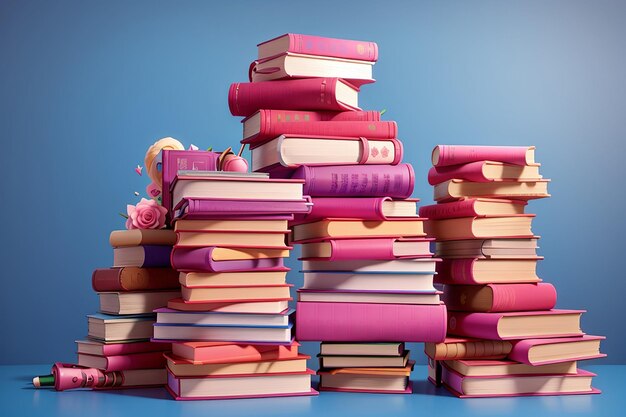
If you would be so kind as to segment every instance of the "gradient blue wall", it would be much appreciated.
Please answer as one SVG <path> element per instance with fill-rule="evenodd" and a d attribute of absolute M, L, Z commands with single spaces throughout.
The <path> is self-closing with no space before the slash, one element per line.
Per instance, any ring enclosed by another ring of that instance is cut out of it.
<path fill-rule="evenodd" d="M 607 335 L 605 363 L 626 363 L 623 309 L 626 289 L 623 262 L 625 189 L 624 181 L 626 84 L 625 75 L 626 3 L 601 1 L 455 2 L 357 2 L 317 1 L 306 7 L 291 1 L 210 2 L 112 1 L 3 1 L 0 5 L 0 135 L 2 139 L 0 166 L 3 230 L 2 267 L 0 363 L 39 363 L 73 359 L 73 341 L 86 333 L 85 315 L 96 310 L 98 301 L 89 284 L 92 269 L 111 265 L 112 252 L 107 243 L 110 230 L 123 227 L 124 205 L 137 201 L 133 191 L 143 192 L 147 179 L 132 172 L 149 145 L 158 138 L 171 135 L 189 144 L 220 149 L 236 144 L 241 134 L 239 119 L 228 114 L 227 89 L 231 82 L 245 81 L 249 62 L 255 57 L 257 43 L 288 31 L 377 41 L 381 57 L 375 68 L 376 83 L 362 89 L 361 102 L 365 109 L 387 109 L 386 119 L 398 122 L 408 161 L 414 165 L 418 178 L 415 195 L 430 204 L 432 192 L 426 181 L 430 150 L 437 143 L 535 145 L 544 176 L 552 178 L 552 198 L 531 203 L 530 211 L 538 214 L 533 229 L 542 236 L 540 276 L 558 286 L 558 308 L 588 308 L 582 323 L 587 333 Z M 289 276 L 297 285 L 302 281 L 296 272 Z M 314 354 L 317 345 L 308 343 L 305 349 Z"/>

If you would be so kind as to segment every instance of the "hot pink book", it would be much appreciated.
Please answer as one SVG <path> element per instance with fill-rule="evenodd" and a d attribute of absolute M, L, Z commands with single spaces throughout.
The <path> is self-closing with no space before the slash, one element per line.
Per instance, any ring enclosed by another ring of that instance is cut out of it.
<path fill-rule="evenodd" d="M 555 288 L 552 284 L 546 283 L 517 283 L 513 284 L 489 284 L 485 286 L 465 285 L 446 285 L 444 293 L 443 300 L 449 310 L 462 311 L 476 311 L 466 307 L 472 303 L 467 298 L 472 296 L 476 291 L 484 292 L 481 290 L 487 286 L 491 293 L 491 307 L 488 312 L 524 311 L 543 310 L 549 310 L 555 307 L 557 299 L 557 293 Z"/>
<path fill-rule="evenodd" d="M 484 202 L 508 204 L 513 204 L 523 206 L 527 205 L 527 201 L 515 200 L 496 199 L 476 198 L 472 198 L 468 199 L 463 199 L 456 201 L 419 207 L 419 215 L 432 220 L 443 219 L 467 217 L 479 217 L 484 215 L 476 210 L 476 204 L 480 202 Z M 509 213 L 507 216 L 511 216 Z"/>
<path fill-rule="evenodd" d="M 231 399 L 258 398 L 283 397 L 296 396 L 311 396 L 320 394 L 315 389 L 311 388 L 310 391 L 302 392 L 286 392 L 274 394 L 247 394 L 223 396 L 196 396 L 192 397 L 180 395 L 181 391 L 181 380 L 200 380 L 209 378 L 218 380 L 221 379 L 244 378 L 256 378 L 271 375 L 272 377 L 279 378 L 284 375 L 313 375 L 316 373 L 308 368 L 306 372 L 290 373 L 257 374 L 237 375 L 220 375 L 189 377 L 177 377 L 168 370 L 167 374 L 167 384 L 165 387 L 175 400 L 208 400 Z"/>
<path fill-rule="evenodd" d="M 244 126 L 244 132 L 250 127 L 258 128 L 261 132 L 269 130 L 274 130 L 281 129 L 287 124 L 295 122 L 326 122 L 333 121 L 337 122 L 356 121 L 380 121 L 381 116 L 379 111 L 372 110 L 350 111 L 317 111 L 295 110 L 261 109 L 240 121 Z M 246 138 L 244 133 L 244 140 Z"/>
<path fill-rule="evenodd" d="M 489 178 L 485 174 L 485 170 L 489 164 L 494 165 L 494 163 L 490 161 L 477 161 L 465 164 L 445 166 L 431 167 L 428 173 L 428 181 L 430 185 L 436 185 L 452 179 L 458 179 L 466 181 L 479 182 L 487 182 L 498 181 L 498 179 Z M 541 179 L 540 175 L 537 179 Z M 511 163 L 507 166 L 510 167 Z"/>
<path fill-rule="evenodd" d="M 89 366 L 94 366 L 107 372 L 128 370 L 161 368 L 165 367 L 166 361 L 161 350 L 156 352 L 135 353 L 135 354 L 109 356 L 89 355 L 90 354 L 79 353 L 79 364 Z M 98 362 L 97 366 L 94 361 Z"/>
<path fill-rule="evenodd" d="M 402 199 L 410 197 L 414 188 L 415 176 L 413 168 L 410 164 L 403 163 L 396 165 L 355 165 L 333 166 L 301 166 L 293 173 L 291 179 L 305 179 L 303 194 L 314 197 L 386 197 Z M 346 213 L 350 208 L 346 207 Z"/>
<path fill-rule="evenodd" d="M 580 329 L 580 318 L 585 310 L 568 310 L 555 309 L 544 311 L 501 312 L 497 313 L 483 313 L 475 312 L 471 313 L 451 311 L 448 312 L 448 330 L 449 334 L 458 336 L 492 340 L 512 340 L 526 338 L 540 338 L 563 337 L 580 336 L 584 334 Z M 560 327 L 551 334 L 539 334 L 539 330 L 543 331 L 546 326 L 537 324 L 532 318 L 539 319 L 543 316 L 570 315 L 573 321 L 578 321 L 577 330 L 572 329 L 577 326 L 570 323 L 568 328 L 563 325 L 552 327 Z M 512 330 L 505 327 L 504 321 L 508 318 L 515 318 L 518 322 L 520 317 L 526 317 L 531 319 L 525 329 L 519 323 L 517 328 Z M 537 328 L 537 333 L 532 330 Z"/>
<path fill-rule="evenodd" d="M 479 161 L 493 161 L 513 164 L 516 165 L 530 165 L 535 164 L 534 157 L 535 146 L 485 146 L 451 145 L 438 145 L 433 149 L 432 156 L 432 162 L 435 167 L 464 164 Z"/>
<path fill-rule="evenodd" d="M 237 116 L 248 116 L 261 109 L 306 110 L 343 111 L 360 110 L 341 101 L 337 96 L 337 84 L 343 84 L 344 88 L 348 88 L 358 92 L 359 88 L 339 78 L 309 78 L 305 79 L 284 80 L 250 83 L 235 83 L 230 86 L 228 98 L 229 107 L 232 115 Z"/>
<path fill-rule="evenodd" d="M 443 259 L 437 266 L 437 274 L 434 281 L 441 284 L 464 285 L 483 285 L 487 283 L 486 280 L 477 279 L 475 272 L 475 264 L 478 262 L 506 262 L 506 259 L 460 258 L 462 259 Z M 498 283 L 514 283 L 516 284 L 522 282 L 520 279 L 511 279 L 507 282 L 507 274 L 503 273 L 501 277 L 496 278 Z M 527 283 L 535 283 L 540 281 L 536 274 L 528 273 L 523 282 Z M 541 256 L 536 258 L 516 259 L 511 261 L 537 261 L 543 259 Z"/>
<path fill-rule="evenodd" d="M 367 220 L 378 220 L 385 221 L 394 218 L 410 218 L 408 217 L 399 217 L 395 216 L 391 218 L 385 215 L 383 208 L 384 203 L 388 201 L 394 201 L 389 197 L 375 197 L 369 198 L 365 197 L 357 198 L 349 198 L 317 197 L 312 199 L 312 208 L 308 214 L 296 214 L 294 223 L 310 222 L 327 218 L 347 218 Z M 407 199 L 404 201 L 409 201 L 416 204 L 420 199 Z M 349 206 L 350 210 L 345 209 Z"/>
<path fill-rule="evenodd" d="M 176 176 L 179 170 L 191 170 L 212 171 L 217 170 L 217 161 L 220 153 L 207 151 L 179 150 L 164 150 L 161 157 L 162 187 L 162 204 L 168 211 L 168 218 L 171 218 L 172 204 L 170 187 Z"/>
<path fill-rule="evenodd" d="M 254 135 L 244 139 L 240 142 L 250 144 L 251 150 L 281 135 L 303 136 L 320 137 L 348 137 L 357 138 L 361 137 L 371 139 L 392 139 L 397 137 L 398 131 L 397 125 L 395 121 L 322 121 L 314 122 L 300 121 L 302 122 L 278 123 L 261 125 L 261 130 Z"/>
<path fill-rule="evenodd" d="M 273 201 L 263 200 L 233 199 L 209 198 L 183 198 L 174 210 L 175 219 L 196 219 L 200 220 L 215 219 L 227 219 L 244 218 L 248 220 L 292 220 L 294 213 L 308 214 L 313 204 L 308 196 L 301 200 L 277 200 Z"/>
<path fill-rule="evenodd" d="M 444 305 L 379 304 L 298 302 L 296 310 L 296 339 L 300 341 L 341 341 L 364 342 L 390 342 L 395 341 L 418 342 L 440 342 L 445 339 L 446 331 L 446 310 Z"/>
<path fill-rule="evenodd" d="M 150 352 L 160 352 L 170 350 L 170 346 L 162 343 L 144 342 L 120 343 L 107 344 L 102 342 L 90 340 L 77 340 L 78 352 L 81 353 L 98 352 L 97 356 L 112 356 L 125 355 Z"/>
<path fill-rule="evenodd" d="M 564 348 L 564 352 L 567 352 L 566 347 L 569 344 L 592 341 L 605 340 L 604 336 L 584 335 L 580 337 L 558 338 L 536 339 L 527 339 L 518 341 L 513 343 L 513 347 L 511 351 L 508 355 L 509 359 L 519 362 L 535 366 L 574 360 L 585 360 L 606 357 L 607 355 L 599 352 L 595 354 L 579 356 L 574 356 L 570 355 L 560 359 L 536 360 L 532 360 L 530 356 L 530 351 L 533 347 L 543 345 L 557 345 L 561 344 Z"/>
<path fill-rule="evenodd" d="M 284 270 L 283 258 L 267 258 L 236 260 L 213 261 L 212 256 L 212 252 L 216 247 L 188 248 L 176 247 L 172 250 L 171 257 L 172 268 L 183 271 L 218 272 L 230 271 L 231 272 L 252 270 L 259 271 L 269 271 Z"/>
<path fill-rule="evenodd" d="M 227 363 L 250 362 L 269 360 L 276 360 L 294 358 L 298 356 L 298 348 L 300 344 L 294 341 L 291 345 L 248 345 L 229 342 L 180 342 L 172 344 L 172 354 L 196 363 Z"/>
<path fill-rule="evenodd" d="M 597 394 L 601 392 L 593 387 L 588 391 L 564 391 L 542 392 L 533 391 L 527 392 L 522 392 L 510 394 L 502 394 L 486 393 L 470 395 L 464 393 L 463 385 L 465 380 L 478 379 L 497 379 L 497 377 L 487 376 L 474 376 L 470 377 L 462 375 L 449 368 L 443 362 L 442 371 L 442 380 L 444 385 L 451 393 L 460 398 L 500 397 L 525 396 L 567 395 L 584 394 Z M 584 370 L 578 370 L 578 374 L 541 375 L 525 376 L 524 379 L 534 379 L 541 380 L 547 377 L 568 378 L 593 377 L 597 375 Z M 510 376 L 501 376 L 500 379 L 510 378 Z"/>
<path fill-rule="evenodd" d="M 258 44 L 258 59 L 266 58 L 287 52 L 310 55 L 327 56 L 339 58 L 365 61 L 376 62 L 378 58 L 378 47 L 375 42 L 341 39 L 299 34 L 288 33 Z"/>
<path fill-rule="evenodd" d="M 324 240 L 330 247 L 330 257 L 302 257 L 301 260 L 316 260 L 330 261 L 363 259 L 380 260 L 408 259 L 430 257 L 433 255 L 430 251 L 430 242 L 434 239 L 424 238 L 396 238 L 391 237 L 387 238 L 342 239 Z M 419 247 L 416 251 L 408 255 L 394 255 L 394 242 L 414 242 Z"/>

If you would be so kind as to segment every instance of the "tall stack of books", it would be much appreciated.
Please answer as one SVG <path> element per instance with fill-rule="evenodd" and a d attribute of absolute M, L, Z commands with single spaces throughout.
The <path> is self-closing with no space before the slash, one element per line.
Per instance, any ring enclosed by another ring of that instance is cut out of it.
<path fill-rule="evenodd" d="M 302 244 L 304 287 L 298 291 L 296 339 L 302 341 L 324 341 L 329 348 L 332 342 L 344 342 L 341 352 L 321 356 L 320 389 L 385 392 L 410 392 L 408 352 L 397 352 L 381 360 L 376 343 L 413 341 L 441 341 L 445 338 L 446 312 L 433 285 L 435 265 L 423 227 L 423 219 L 417 216 L 416 199 L 410 199 L 414 186 L 414 171 L 410 164 L 402 163 L 403 149 L 394 121 L 380 121 L 380 112 L 358 109 L 359 86 L 372 82 L 372 68 L 379 54 L 376 43 L 288 34 L 258 45 L 258 59 L 250 68 L 251 83 L 232 83 L 229 93 L 229 106 L 233 115 L 244 116 L 242 143 L 250 146 L 253 171 L 270 173 L 271 177 L 304 180 L 304 194 L 312 198 L 313 207 L 310 213 L 298 216 L 292 224 L 292 242 Z"/>
<path fill-rule="evenodd" d="M 556 309 L 556 289 L 537 276 L 537 238 L 531 230 L 532 214 L 524 213 L 528 200 L 549 197 L 546 180 L 539 173 L 539 166 L 534 159 L 534 147 L 507 147 L 438 145 L 433 152 L 429 181 L 434 187 L 434 198 L 437 204 L 420 208 L 420 214 L 430 218 L 425 229 L 436 238 L 436 255 L 444 259 L 437 267 L 436 283 L 443 285 L 443 298 L 449 311 L 448 338 L 441 344 L 426 344 L 425 350 L 429 358 L 429 378 L 436 383 L 442 382 L 453 393 L 462 397 L 581 394 L 598 393 L 591 385 L 594 374 L 577 368 L 577 361 L 605 356 L 600 353 L 600 336 L 583 335 L 579 321 L 584 311 Z"/>
<path fill-rule="evenodd" d="M 177 239 L 171 257 L 173 267 L 180 272 L 181 298 L 169 300 L 168 307 L 156 310 L 158 320 L 154 326 L 154 341 L 173 342 L 171 354 L 166 354 L 168 375 L 167 388 L 174 398 L 184 400 L 265 397 L 276 396 L 312 395 L 318 393 L 311 389 L 311 371 L 306 368 L 307 355 L 298 354 L 298 345 L 293 338 L 293 310 L 289 309 L 290 287 L 286 282 L 287 269 L 283 264 L 291 249 L 285 242 L 289 222 L 296 211 L 308 211 L 309 203 L 302 195 L 302 180 L 270 180 L 266 174 L 254 174 L 198 170 L 177 172 L 173 178 L 168 199 L 174 209 L 171 214 Z M 164 161 L 172 159 L 168 152 L 177 152 L 177 158 L 212 158 L 211 152 L 193 151 L 164 151 Z"/>
<path fill-rule="evenodd" d="M 97 368 L 107 372 L 120 372 L 122 387 L 163 386 L 166 382 L 165 360 L 162 353 L 170 350 L 170 345 L 151 342 L 152 326 L 155 321 L 153 310 L 166 305 L 169 299 L 179 296 L 178 273 L 170 267 L 169 258 L 175 238 L 174 232 L 170 230 L 149 230 L 136 229 L 113 231 L 110 236 L 110 242 L 114 252 L 114 263 L 112 268 L 95 269 L 92 276 L 92 287 L 99 294 L 100 304 L 100 314 L 88 315 L 88 338 L 76 341 L 79 365 Z"/>

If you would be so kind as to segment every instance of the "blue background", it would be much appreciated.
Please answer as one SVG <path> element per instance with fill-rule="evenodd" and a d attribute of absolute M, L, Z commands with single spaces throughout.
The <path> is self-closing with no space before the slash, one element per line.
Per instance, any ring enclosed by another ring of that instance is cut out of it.
<path fill-rule="evenodd" d="M 426 181 L 430 151 L 437 143 L 535 145 L 544 176 L 552 179 L 552 198 L 530 203 L 530 211 L 538 214 L 533 230 L 542 236 L 540 275 L 557 286 L 560 308 L 586 308 L 582 326 L 587 333 L 608 335 L 603 349 L 610 356 L 601 363 L 624 363 L 626 359 L 623 311 L 625 289 L 623 259 L 625 189 L 624 180 L 626 84 L 625 70 L 626 3 L 605 1 L 447 2 L 316 1 L 308 6 L 294 1 L 207 2 L 119 1 L 95 2 L 3 1 L 0 5 L 0 121 L 2 144 L 0 164 L 3 230 L 2 267 L 0 363 L 40 363 L 74 359 L 74 340 L 86 334 L 86 315 L 97 310 L 97 296 L 91 291 L 91 270 L 113 262 L 108 240 L 110 230 L 123 228 L 125 205 L 139 200 L 132 192 L 143 192 L 148 180 L 133 173 L 148 146 L 162 136 L 172 136 L 188 144 L 220 149 L 237 144 L 241 134 L 239 119 L 228 114 L 227 90 L 231 82 L 246 80 L 248 64 L 256 55 L 256 44 L 286 32 L 377 41 L 381 56 L 374 69 L 377 83 L 364 87 L 360 98 L 363 109 L 388 109 L 384 119 L 398 121 L 407 161 L 414 165 L 418 179 L 415 194 L 427 205 L 433 193 Z M 293 271 L 289 279 L 298 286 L 302 279 Z M 304 346 L 309 353 L 316 353 L 317 343 Z M 412 355 L 423 363 L 420 345 Z M 297 271 L 295 259 L 289 263 Z"/>

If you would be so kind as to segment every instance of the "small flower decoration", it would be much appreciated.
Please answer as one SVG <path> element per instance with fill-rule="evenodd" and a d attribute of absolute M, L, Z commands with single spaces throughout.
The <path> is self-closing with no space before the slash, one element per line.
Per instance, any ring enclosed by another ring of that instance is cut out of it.
<path fill-rule="evenodd" d="M 158 204 L 155 200 L 142 198 L 140 202 L 135 205 L 127 205 L 127 211 L 128 217 L 126 221 L 126 229 L 159 229 L 165 227 L 166 208 Z"/>

